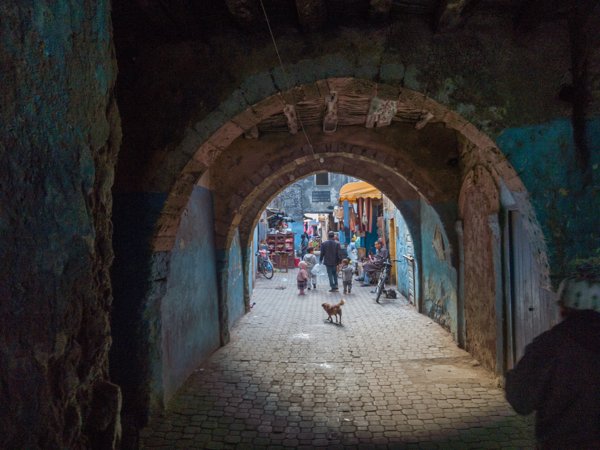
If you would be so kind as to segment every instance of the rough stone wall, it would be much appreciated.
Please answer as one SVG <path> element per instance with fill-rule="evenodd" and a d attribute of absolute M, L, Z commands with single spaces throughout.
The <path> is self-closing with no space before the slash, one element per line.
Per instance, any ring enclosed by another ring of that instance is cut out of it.
<path fill-rule="evenodd" d="M 120 122 L 113 95 L 116 68 L 112 45 L 109 1 L 105 0 L 57 1 L 8 0 L 0 4 L 0 124 L 0 300 L 0 448 L 110 448 L 116 443 L 120 402 L 120 388 L 108 382 L 108 351 L 110 344 L 109 310 L 111 303 L 111 290 L 108 269 L 112 260 L 110 212 L 113 172 L 120 140 Z"/>
<path fill-rule="evenodd" d="M 464 233 L 465 284 L 464 289 L 464 315 L 466 327 L 466 350 L 473 354 L 485 367 L 493 371 L 496 367 L 496 322 L 495 299 L 496 291 L 501 286 L 496 286 L 492 242 L 492 233 L 489 222 L 489 216 L 498 213 L 498 194 L 490 174 L 483 168 L 479 166 L 468 174 L 463 185 L 460 204 L 460 213 L 463 221 Z"/>

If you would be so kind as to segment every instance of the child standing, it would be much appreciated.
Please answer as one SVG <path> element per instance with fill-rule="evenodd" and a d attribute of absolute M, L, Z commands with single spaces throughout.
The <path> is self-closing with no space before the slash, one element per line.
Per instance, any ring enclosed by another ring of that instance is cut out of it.
<path fill-rule="evenodd" d="M 312 273 L 312 269 L 314 268 L 317 263 L 316 255 L 315 257 L 314 252 L 314 247 L 309 247 L 306 254 L 304 256 L 303 260 L 307 265 L 307 271 L 309 275 L 308 286 L 308 290 L 311 290 L 311 284 L 314 289 L 316 289 L 317 275 Z"/>
<path fill-rule="evenodd" d="M 299 271 L 297 277 L 297 286 L 299 290 L 299 295 L 305 295 L 304 291 L 308 283 L 308 274 L 307 269 L 306 271 L 307 266 L 306 262 L 302 261 L 299 264 Z"/>
<path fill-rule="evenodd" d="M 354 272 L 354 268 L 350 264 L 349 258 L 342 259 L 342 266 L 341 268 L 343 284 L 343 292 L 349 294 L 351 293 L 352 285 L 352 280 Z"/>

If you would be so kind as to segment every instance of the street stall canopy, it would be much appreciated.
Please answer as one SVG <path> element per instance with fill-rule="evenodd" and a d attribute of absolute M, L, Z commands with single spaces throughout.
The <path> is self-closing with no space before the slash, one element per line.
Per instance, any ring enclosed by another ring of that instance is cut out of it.
<path fill-rule="evenodd" d="M 355 202 L 359 198 L 363 198 L 382 199 L 382 192 L 372 185 L 366 182 L 362 181 L 357 182 L 351 182 L 343 185 L 339 192 L 339 201 L 342 202 L 346 200 L 350 202 Z"/>

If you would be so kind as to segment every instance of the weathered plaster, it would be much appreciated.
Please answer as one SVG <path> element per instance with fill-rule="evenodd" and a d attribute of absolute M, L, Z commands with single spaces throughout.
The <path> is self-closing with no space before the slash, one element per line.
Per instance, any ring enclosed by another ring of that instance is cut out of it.
<path fill-rule="evenodd" d="M 412 281 L 414 285 L 414 302 L 418 307 L 418 302 L 420 289 L 419 280 L 420 265 L 418 256 L 415 250 L 415 238 L 412 234 L 407 223 L 407 219 L 402 214 L 399 210 L 396 210 L 394 215 L 395 223 L 397 228 L 396 241 L 396 250 L 398 262 L 396 263 L 397 279 L 397 285 L 399 292 L 407 298 L 409 297 L 409 285 L 411 281 L 409 279 L 409 266 L 411 263 L 404 255 L 414 257 L 414 280 Z M 407 236 L 411 236 L 412 246 L 409 246 Z M 418 222 L 413 226 L 418 227 Z"/>
<path fill-rule="evenodd" d="M 112 298 L 109 271 L 112 260 L 110 212 L 112 207 L 111 193 L 116 157 L 121 138 L 118 112 L 113 94 L 116 72 L 111 35 L 110 6 L 108 1 L 32 0 L 9 0 L 1 3 L 0 69 L 0 215 L 0 387 L 0 448 L 85 448 L 95 442 L 108 448 L 118 441 L 120 390 L 108 382 L 109 316 Z M 91 409 L 94 400 L 102 404 L 102 409 Z"/>
<path fill-rule="evenodd" d="M 507 129 L 501 133 L 497 140 L 499 146 L 518 172 L 526 187 L 540 223 L 548 246 L 548 252 L 553 270 L 553 275 L 558 278 L 565 273 L 565 266 L 570 260 L 597 255 L 600 250 L 600 234 L 597 217 L 594 213 L 600 206 L 600 117 L 587 121 L 588 139 L 591 151 L 591 165 L 592 179 L 590 185 L 585 185 L 583 175 L 576 164 L 574 143 L 571 122 L 567 119 L 559 119 L 542 124 Z"/>
<path fill-rule="evenodd" d="M 452 264 L 454 250 L 449 240 L 447 231 L 440 217 L 431 206 L 421 201 L 421 237 L 423 245 L 420 257 L 422 266 L 423 288 L 423 295 L 421 312 L 429 316 L 453 334 L 456 340 L 457 334 L 457 270 Z M 443 251 L 439 254 L 435 247 L 435 240 L 436 231 L 440 234 L 443 241 Z"/>
<path fill-rule="evenodd" d="M 171 254 L 166 291 L 160 307 L 162 330 L 161 340 L 163 385 L 164 399 L 168 400 L 196 367 L 220 346 L 219 332 L 218 292 L 216 278 L 216 257 L 213 238 L 213 214 L 211 193 L 203 187 L 195 187 L 190 198 L 177 233 L 176 244 Z"/>
<path fill-rule="evenodd" d="M 225 302 L 228 309 L 228 326 L 230 330 L 234 325 L 246 311 L 243 292 L 244 288 L 244 276 L 242 262 L 242 255 L 240 245 L 239 234 L 236 233 L 228 252 L 227 265 L 227 282 L 224 288 L 226 291 Z"/>

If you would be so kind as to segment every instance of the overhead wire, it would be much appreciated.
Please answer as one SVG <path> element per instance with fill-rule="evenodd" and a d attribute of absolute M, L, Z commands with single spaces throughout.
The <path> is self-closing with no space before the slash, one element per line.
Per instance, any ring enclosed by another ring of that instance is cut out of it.
<path fill-rule="evenodd" d="M 267 12 L 265 8 L 262 0 L 259 0 L 267 25 L 275 50 L 283 75 L 286 84 L 287 90 L 291 94 L 292 98 L 292 103 L 296 116 L 309 147 L 311 154 L 314 155 L 314 149 L 312 144 L 305 129 L 304 125 L 301 119 L 296 107 L 297 105 L 294 96 L 293 92 L 291 92 L 291 89 L 288 75 L 283 63 L 270 23 Z"/>

